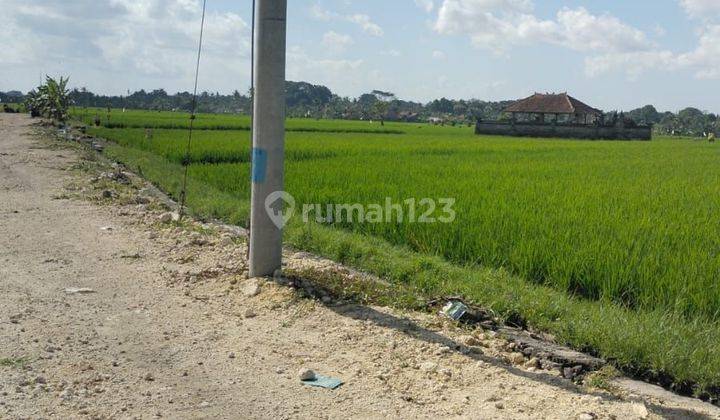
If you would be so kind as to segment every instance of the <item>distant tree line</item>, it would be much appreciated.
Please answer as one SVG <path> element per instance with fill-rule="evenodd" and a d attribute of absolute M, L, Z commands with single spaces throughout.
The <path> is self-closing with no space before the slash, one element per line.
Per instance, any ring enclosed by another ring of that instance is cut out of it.
<path fill-rule="evenodd" d="M 302 82 L 287 81 L 286 86 L 287 116 L 309 118 L 393 121 L 433 121 L 445 124 L 473 124 L 477 119 L 494 120 L 499 118 L 503 109 L 513 101 L 454 100 L 443 98 L 426 103 L 407 101 L 397 98 L 393 93 L 377 90 L 353 98 L 337 96 L 328 87 Z M 104 107 L 189 112 L 192 106 L 192 94 L 188 92 L 169 94 L 163 89 L 148 91 L 142 90 L 118 96 L 97 95 L 84 88 L 70 90 L 69 97 L 76 107 Z M 695 108 L 686 108 L 678 113 L 658 112 L 651 104 L 622 114 L 638 124 L 654 124 L 656 131 L 665 134 L 697 136 L 712 132 L 720 133 L 720 120 L 716 114 L 704 112 Z M 237 90 L 228 96 L 219 93 L 203 92 L 198 96 L 197 112 L 250 114 L 252 109 L 251 92 L 241 93 Z M 0 102 L 21 103 L 26 98 L 20 91 L 0 92 Z M 607 115 L 616 115 L 616 110 Z"/>
<path fill-rule="evenodd" d="M 688 136 L 703 136 L 711 133 L 720 134 L 720 118 L 717 114 L 704 112 L 696 108 L 690 107 L 683 109 L 676 114 L 671 112 L 658 112 L 654 106 L 650 105 L 645 106 L 625 113 L 625 115 L 640 124 L 654 124 L 656 131 L 664 134 Z"/>

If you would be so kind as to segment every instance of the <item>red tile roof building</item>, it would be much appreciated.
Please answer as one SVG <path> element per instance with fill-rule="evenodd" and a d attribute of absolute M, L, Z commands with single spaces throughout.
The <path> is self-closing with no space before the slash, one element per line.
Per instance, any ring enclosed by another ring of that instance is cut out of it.
<path fill-rule="evenodd" d="M 556 122 L 560 115 L 565 116 L 565 120 L 571 120 L 574 122 L 588 124 L 593 123 L 603 115 L 602 111 L 592 107 L 570 96 L 566 93 L 556 94 L 545 94 L 535 93 L 534 95 L 516 102 L 503 111 L 512 114 L 513 119 L 517 118 L 517 114 L 527 114 L 543 122 L 546 114 L 554 115 Z"/>

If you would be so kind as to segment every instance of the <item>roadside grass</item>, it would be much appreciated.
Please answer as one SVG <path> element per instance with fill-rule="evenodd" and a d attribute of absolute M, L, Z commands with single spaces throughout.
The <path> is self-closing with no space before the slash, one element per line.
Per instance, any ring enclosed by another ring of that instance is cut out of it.
<path fill-rule="evenodd" d="M 612 366 L 609 365 L 587 375 L 584 380 L 584 385 L 590 388 L 601 389 L 610 392 L 615 392 L 618 390 L 617 386 L 613 384 L 613 380 L 621 375 L 621 372 Z"/>
<path fill-rule="evenodd" d="M 0 367 L 21 368 L 22 368 L 30 361 L 26 358 L 0 358 Z"/>
<path fill-rule="evenodd" d="M 389 285 L 379 290 L 356 290 L 354 285 L 343 284 L 332 278 L 323 280 L 331 287 L 360 298 L 401 307 L 418 307 L 418 300 L 459 294 L 472 303 L 492 310 L 505 319 L 521 319 L 534 328 L 552 333 L 559 342 L 604 358 L 623 371 L 658 383 L 681 392 L 703 397 L 718 397 L 720 381 L 720 347 L 716 344 L 720 333 L 720 322 L 701 317 L 691 318 L 667 309 L 631 308 L 617 304 L 607 298 L 589 300 L 537 282 L 530 282 L 506 269 L 482 267 L 476 264 L 450 263 L 446 257 L 419 252 L 408 245 L 394 244 L 383 238 L 317 224 L 303 224 L 294 218 L 285 230 L 285 242 L 296 248 L 309 251 L 376 275 L 388 281 Z M 220 219 L 229 223 L 247 226 L 249 203 L 246 197 L 234 191 L 224 191 L 190 172 L 187 197 L 189 209 L 199 217 Z M 110 143 L 106 149 L 107 155 L 138 171 L 164 191 L 177 198 L 181 180 L 182 166 L 152 152 Z"/>

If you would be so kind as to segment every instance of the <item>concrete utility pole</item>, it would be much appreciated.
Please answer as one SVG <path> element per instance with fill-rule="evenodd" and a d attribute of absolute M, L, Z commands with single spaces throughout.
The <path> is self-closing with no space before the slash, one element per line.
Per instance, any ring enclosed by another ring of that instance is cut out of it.
<path fill-rule="evenodd" d="M 266 200 L 269 195 L 284 189 L 285 80 L 287 0 L 256 0 L 255 17 L 255 43 L 253 124 L 252 180 L 251 215 L 249 255 L 249 277 L 257 277 L 273 275 L 276 270 L 281 268 L 282 250 L 282 225 L 275 224 L 266 209 Z"/>

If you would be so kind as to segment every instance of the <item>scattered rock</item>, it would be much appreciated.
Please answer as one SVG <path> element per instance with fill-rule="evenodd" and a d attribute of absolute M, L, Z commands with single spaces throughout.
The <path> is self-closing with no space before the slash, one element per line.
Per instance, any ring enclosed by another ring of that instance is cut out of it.
<path fill-rule="evenodd" d="M 513 352 L 515 353 L 511 353 L 508 357 L 509 362 L 514 365 L 520 365 L 524 364 L 526 360 L 524 355 L 523 354 L 518 352 Z"/>
<path fill-rule="evenodd" d="M 476 338 L 476 337 L 467 335 L 469 336 L 464 336 L 460 337 L 460 341 L 467 346 L 474 347 L 480 346 L 482 345 L 481 341 Z"/>
<path fill-rule="evenodd" d="M 232 353 L 229 353 L 228 358 L 233 359 L 235 359 L 236 356 L 234 352 L 230 352 Z"/>
<path fill-rule="evenodd" d="M 198 232 L 192 232 L 190 235 L 190 242 L 192 245 L 201 246 L 206 245 L 208 242 L 204 235 Z"/>
<path fill-rule="evenodd" d="M 109 190 L 103 190 L 102 195 L 103 198 L 109 199 L 113 198 L 113 192 Z"/>
<path fill-rule="evenodd" d="M 438 372 L 442 376 L 445 381 L 449 381 L 452 377 L 452 372 L 450 369 L 444 368 L 443 369 L 439 369 Z"/>
<path fill-rule="evenodd" d="M 167 213 L 162 213 L 158 218 L 158 219 L 161 223 L 165 223 L 176 222 L 180 220 L 180 216 L 178 212 L 165 212 Z"/>
<path fill-rule="evenodd" d="M 260 285 L 258 279 L 253 278 L 246 281 L 242 289 L 243 295 L 247 297 L 252 297 L 257 296 L 260 292 Z"/>
<path fill-rule="evenodd" d="M 438 355 L 445 355 L 450 353 L 451 351 L 451 349 L 447 346 L 441 346 L 436 350 L 435 354 Z"/>
<path fill-rule="evenodd" d="M 562 375 L 564 378 L 572 380 L 582 373 L 583 369 L 584 368 L 580 365 L 576 365 L 578 366 L 570 367 L 564 367 L 562 370 Z"/>
<path fill-rule="evenodd" d="M 544 359 L 540 361 L 541 367 L 542 369 L 552 371 L 556 371 L 560 370 L 561 366 L 559 363 L 555 362 L 545 359 Z"/>
<path fill-rule="evenodd" d="M 316 376 L 315 372 L 313 370 L 306 368 L 301 368 L 298 372 L 298 376 L 301 381 L 303 381 L 314 380 Z"/>
<path fill-rule="evenodd" d="M 39 376 L 34 379 L 35 384 L 46 384 L 46 379 L 44 377 L 40 376 Z"/>
<path fill-rule="evenodd" d="M 534 357 L 525 362 L 524 365 L 527 368 L 534 368 L 536 369 L 540 367 L 540 362 L 538 358 Z"/>
<path fill-rule="evenodd" d="M 277 374 L 281 374 L 285 372 L 285 369 L 282 367 L 276 367 L 275 371 Z"/>
<path fill-rule="evenodd" d="M 640 401 L 635 401 L 632 405 L 631 409 L 634 415 L 641 419 L 645 419 L 649 417 L 650 414 L 644 402 Z"/>
<path fill-rule="evenodd" d="M 146 381 L 154 381 L 155 379 L 155 378 L 152 373 L 149 372 L 142 378 Z"/>
<path fill-rule="evenodd" d="M 500 409 L 504 409 L 504 403 L 500 401 L 499 401 L 495 403 L 495 408 Z"/>
<path fill-rule="evenodd" d="M 593 413 L 592 413 L 587 412 L 579 414 L 576 418 L 578 419 L 576 420 L 593 420 L 597 418 L 597 416 Z"/>
<path fill-rule="evenodd" d="M 251 308 L 247 308 L 249 309 L 246 309 L 243 315 L 243 317 L 247 319 L 256 317 L 257 315 Z"/>
<path fill-rule="evenodd" d="M 424 372 L 435 372 L 438 368 L 438 364 L 430 361 L 422 363 L 419 367 L 419 369 Z"/>
<path fill-rule="evenodd" d="M 64 390 L 59 394 L 59 397 L 65 400 L 72 398 L 75 395 L 73 390 L 72 388 L 68 388 Z"/>

